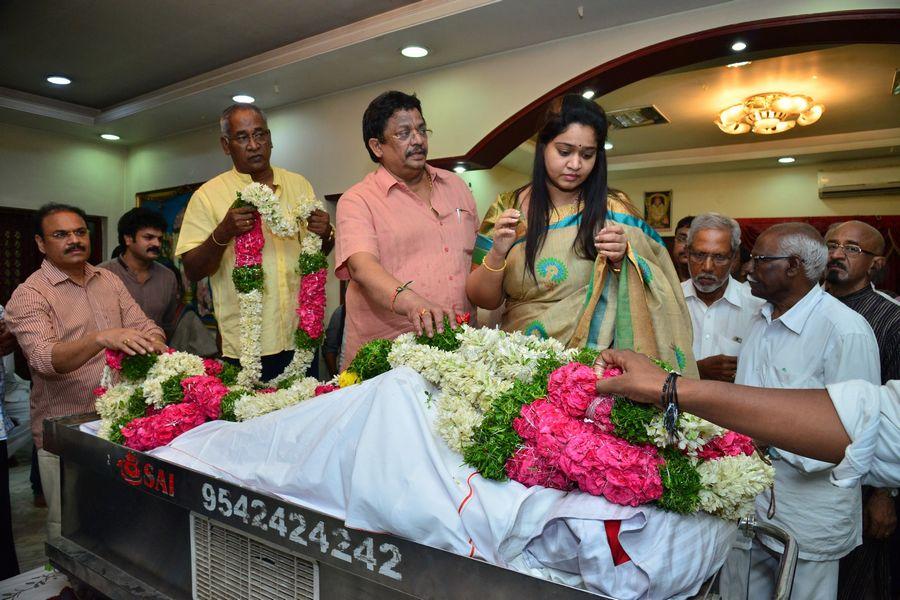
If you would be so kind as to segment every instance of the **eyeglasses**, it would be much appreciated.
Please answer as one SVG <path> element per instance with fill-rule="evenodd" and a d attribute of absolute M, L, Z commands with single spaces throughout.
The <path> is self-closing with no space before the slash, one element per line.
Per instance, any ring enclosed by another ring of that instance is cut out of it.
<path fill-rule="evenodd" d="M 733 255 L 712 254 L 701 252 L 688 251 L 688 256 L 691 261 L 698 264 L 702 264 L 711 258 L 713 263 L 719 266 L 723 266 L 730 263 L 732 261 Z"/>
<path fill-rule="evenodd" d="M 675 240 L 679 242 L 684 243 L 687 241 L 687 234 L 685 233 L 680 233 L 682 234 L 678 234 L 675 236 Z"/>
<path fill-rule="evenodd" d="M 841 249 L 848 256 L 853 255 L 866 254 L 872 256 L 878 256 L 874 253 L 863 249 L 857 245 L 853 244 L 842 244 L 835 242 L 827 242 L 826 245 L 829 252 L 832 252 Z"/>
<path fill-rule="evenodd" d="M 89 232 L 87 228 L 79 228 L 72 230 L 58 230 L 53 232 L 48 235 L 57 240 L 64 240 L 68 239 L 70 235 L 74 235 L 77 238 L 84 238 L 88 236 Z"/>
<path fill-rule="evenodd" d="M 233 136 L 224 136 L 228 139 L 242 146 L 248 145 L 251 139 L 258 144 L 264 144 L 269 142 L 270 138 L 270 130 L 266 130 L 262 131 L 256 131 L 249 135 L 245 133 L 240 133 Z"/>
<path fill-rule="evenodd" d="M 751 254 L 749 259 L 755 262 L 766 262 L 783 259 L 789 259 L 795 257 L 789 255 L 787 256 L 775 256 L 759 255 L 755 255 Z M 804 262 L 801 258 L 800 262 Z"/>
<path fill-rule="evenodd" d="M 411 137 L 413 132 L 417 132 L 419 136 L 426 139 L 433 134 L 433 131 L 423 126 L 415 129 L 404 128 L 392 134 L 392 137 L 401 142 L 407 142 Z"/>

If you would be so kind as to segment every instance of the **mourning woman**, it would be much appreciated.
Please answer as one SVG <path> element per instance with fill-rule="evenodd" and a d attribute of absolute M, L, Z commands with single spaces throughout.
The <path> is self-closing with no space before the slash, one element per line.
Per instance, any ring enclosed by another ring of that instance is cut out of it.
<path fill-rule="evenodd" d="M 473 255 L 473 269 L 467 281 L 467 294 L 476 306 L 493 310 L 503 306 L 501 329 L 557 339 L 571 347 L 627 348 L 660 358 L 685 373 L 697 376 L 692 351 L 692 326 L 677 275 L 661 237 L 640 218 L 624 193 L 608 190 L 605 149 L 607 119 L 599 105 L 578 95 L 568 95 L 554 103 L 538 136 L 531 182 L 515 191 L 501 194 L 485 215 Z"/>

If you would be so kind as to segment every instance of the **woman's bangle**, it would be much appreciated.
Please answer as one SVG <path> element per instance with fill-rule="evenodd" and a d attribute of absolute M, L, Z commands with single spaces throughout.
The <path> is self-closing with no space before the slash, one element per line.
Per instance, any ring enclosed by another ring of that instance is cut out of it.
<path fill-rule="evenodd" d="M 215 230 L 213 230 L 210 235 L 211 238 L 215 244 L 221 247 L 227 247 L 229 243 L 222 243 L 215 239 Z"/>
<path fill-rule="evenodd" d="M 394 292 L 391 298 L 390 305 L 390 310 L 393 314 L 394 310 L 394 307 L 397 296 L 404 291 L 408 290 L 413 281 L 411 280 L 402 285 L 397 287 Z"/>
<path fill-rule="evenodd" d="M 487 263 L 487 257 L 485 257 L 481 264 L 487 270 L 491 272 L 500 272 L 504 271 L 507 265 L 506 259 L 504 258 L 502 266 L 498 268 L 491 268 Z"/>

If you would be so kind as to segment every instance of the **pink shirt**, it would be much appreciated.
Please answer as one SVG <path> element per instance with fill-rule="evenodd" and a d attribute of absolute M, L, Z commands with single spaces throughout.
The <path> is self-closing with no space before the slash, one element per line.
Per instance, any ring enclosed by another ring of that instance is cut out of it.
<path fill-rule="evenodd" d="M 427 166 L 433 185 L 431 201 L 436 213 L 404 184 L 399 182 L 384 168 L 380 167 L 342 195 L 337 206 L 335 272 L 340 279 L 350 280 L 346 295 L 346 314 L 344 364 L 349 363 L 361 345 L 375 338 L 392 339 L 405 332 L 414 331 L 406 316 L 394 314 L 369 299 L 357 282 L 351 280 L 346 262 L 354 253 L 367 252 L 377 257 L 383 268 L 401 282 L 414 281 L 410 288 L 428 300 L 459 312 L 475 312 L 464 291 L 479 223 L 474 199 L 467 185 L 452 172 Z"/>

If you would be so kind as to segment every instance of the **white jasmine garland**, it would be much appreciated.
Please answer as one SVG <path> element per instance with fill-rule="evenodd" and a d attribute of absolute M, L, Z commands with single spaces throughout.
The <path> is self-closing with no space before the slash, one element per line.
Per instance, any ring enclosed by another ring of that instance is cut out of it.
<path fill-rule="evenodd" d="M 163 408 L 165 405 L 163 397 L 162 384 L 166 381 L 176 376 L 180 379 L 204 374 L 205 370 L 202 357 L 184 352 L 175 352 L 160 354 L 140 386 L 146 403 L 157 408 Z"/>
<path fill-rule="evenodd" d="M 238 398 L 235 402 L 234 412 L 238 422 L 261 416 L 280 409 L 295 405 L 314 396 L 316 387 L 321 384 L 314 378 L 309 377 L 299 380 L 286 389 L 268 393 L 249 393 Z"/>
<path fill-rule="evenodd" d="M 129 400 L 137 387 L 127 383 L 121 383 L 106 389 L 105 393 L 96 399 L 95 409 L 101 418 L 101 422 L 98 431 L 98 436 L 104 439 L 110 439 L 113 432 L 114 423 L 128 416 L 128 406 Z"/>
<path fill-rule="evenodd" d="M 302 237 L 300 241 L 302 254 L 315 254 L 322 251 L 322 240 L 320 235 L 308 233 Z"/>
<path fill-rule="evenodd" d="M 296 236 L 299 230 L 300 211 L 298 207 L 293 207 L 281 202 L 274 192 L 267 186 L 261 183 L 253 182 L 244 188 L 241 193 L 241 199 L 257 208 L 263 221 L 274 235 L 284 238 L 290 238 Z"/>
<path fill-rule="evenodd" d="M 772 484 L 774 477 L 774 468 L 763 461 L 755 454 L 751 456 L 741 455 L 724 457 L 714 460 L 701 462 L 696 467 L 701 479 L 702 488 L 699 493 L 701 510 L 727 520 L 734 520 L 752 515 L 754 511 L 754 498 Z"/>
<path fill-rule="evenodd" d="M 262 330 L 262 293 L 259 289 L 244 293 L 238 293 L 240 318 L 239 322 L 241 345 L 241 354 L 240 358 L 241 370 L 237 378 L 238 384 L 244 387 L 251 387 L 259 382 L 262 370 L 261 356 L 262 348 L 261 340 Z"/>
<path fill-rule="evenodd" d="M 676 446 L 690 456 L 694 457 L 699 449 L 714 438 L 724 434 L 726 430 L 710 422 L 689 413 L 682 412 L 679 418 L 676 436 Z M 655 415 L 647 427 L 647 432 L 653 444 L 659 447 L 667 446 L 668 436 L 664 424 L 664 414 L 660 413 Z"/>

